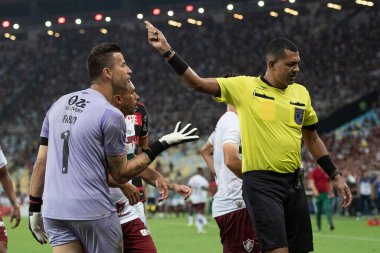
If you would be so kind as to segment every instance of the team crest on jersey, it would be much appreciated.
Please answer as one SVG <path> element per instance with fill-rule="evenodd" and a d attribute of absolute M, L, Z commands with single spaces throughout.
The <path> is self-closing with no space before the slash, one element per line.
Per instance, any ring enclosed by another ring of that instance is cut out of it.
<path fill-rule="evenodd" d="M 235 202 L 237 207 L 240 208 L 243 206 L 243 202 L 244 201 L 238 200 Z"/>
<path fill-rule="evenodd" d="M 305 110 L 300 108 L 295 108 L 295 110 L 294 119 L 297 124 L 300 125 L 302 124 Z"/>
<path fill-rule="evenodd" d="M 245 241 L 243 241 L 243 245 L 245 249 L 247 252 L 251 252 L 253 250 L 254 246 L 254 240 L 249 239 Z"/>

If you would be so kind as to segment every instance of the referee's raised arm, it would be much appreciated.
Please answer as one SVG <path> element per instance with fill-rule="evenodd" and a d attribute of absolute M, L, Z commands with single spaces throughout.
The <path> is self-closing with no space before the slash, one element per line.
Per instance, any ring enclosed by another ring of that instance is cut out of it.
<path fill-rule="evenodd" d="M 148 42 L 159 52 L 161 56 L 165 58 L 169 64 L 177 74 L 183 78 L 190 88 L 203 93 L 218 97 L 220 97 L 220 88 L 218 83 L 215 78 L 205 78 L 199 77 L 195 71 L 191 68 L 189 66 L 170 46 L 162 32 L 151 24 L 149 21 L 145 21 L 145 25 L 147 30 Z"/>

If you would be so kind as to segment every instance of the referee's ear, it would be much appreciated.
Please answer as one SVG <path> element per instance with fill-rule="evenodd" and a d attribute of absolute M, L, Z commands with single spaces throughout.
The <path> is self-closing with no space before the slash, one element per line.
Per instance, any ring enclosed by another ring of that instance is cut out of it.
<path fill-rule="evenodd" d="M 274 68 L 275 66 L 276 61 L 272 59 L 267 59 L 267 69 L 270 70 Z"/>

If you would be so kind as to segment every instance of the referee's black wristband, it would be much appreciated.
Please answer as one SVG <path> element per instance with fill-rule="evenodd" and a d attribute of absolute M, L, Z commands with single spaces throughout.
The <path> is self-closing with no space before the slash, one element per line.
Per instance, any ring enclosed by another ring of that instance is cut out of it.
<path fill-rule="evenodd" d="M 42 197 L 34 197 L 30 195 L 29 200 L 29 212 L 41 212 L 41 207 L 43 203 Z"/>
<path fill-rule="evenodd" d="M 342 175 L 342 174 L 337 168 L 331 159 L 329 155 L 326 155 L 319 158 L 317 162 L 320 166 L 328 175 L 332 181 L 335 177 L 335 176 L 339 174 Z"/>
<path fill-rule="evenodd" d="M 189 67 L 189 66 L 176 52 L 173 57 L 169 60 L 168 61 L 169 64 L 176 73 L 180 76 L 182 76 L 184 73 Z"/>
<path fill-rule="evenodd" d="M 143 149 L 142 151 L 147 154 L 150 160 L 153 161 L 161 152 L 165 150 L 165 148 L 163 144 L 159 141 L 158 140 L 149 145 L 149 149 Z"/>
<path fill-rule="evenodd" d="M 162 57 L 167 58 L 174 52 L 172 48 L 171 48 L 163 54 Z"/>

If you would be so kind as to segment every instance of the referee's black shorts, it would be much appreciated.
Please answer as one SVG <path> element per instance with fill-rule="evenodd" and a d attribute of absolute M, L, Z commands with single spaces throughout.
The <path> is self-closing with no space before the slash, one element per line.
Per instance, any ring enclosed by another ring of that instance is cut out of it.
<path fill-rule="evenodd" d="M 243 197 L 246 205 L 255 227 L 262 246 L 262 251 L 285 247 L 289 247 L 289 252 L 296 253 L 304 253 L 313 251 L 313 242 L 310 216 L 306 197 L 304 189 L 295 189 L 294 185 L 298 169 L 297 172 L 284 174 L 270 171 L 251 171 L 243 174 Z"/>

